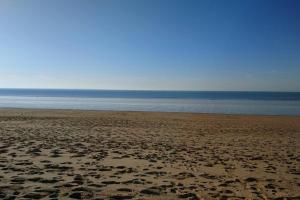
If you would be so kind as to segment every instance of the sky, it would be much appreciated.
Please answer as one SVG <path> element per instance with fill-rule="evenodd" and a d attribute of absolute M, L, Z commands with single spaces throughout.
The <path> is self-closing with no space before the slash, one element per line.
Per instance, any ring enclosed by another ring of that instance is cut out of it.
<path fill-rule="evenodd" d="M 0 0 L 0 88 L 67 88 L 90 89 L 164 90 L 213 90 L 222 91 L 226 90 L 263 91 L 300 91 L 300 1 L 296 0 L 152 0 L 29 0 Z"/>

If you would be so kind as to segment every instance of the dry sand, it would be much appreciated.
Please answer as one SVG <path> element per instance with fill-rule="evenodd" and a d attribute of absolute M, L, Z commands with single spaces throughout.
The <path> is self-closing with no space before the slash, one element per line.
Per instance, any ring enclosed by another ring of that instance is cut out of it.
<path fill-rule="evenodd" d="M 300 117 L 219 115 L 174 113 L 120 112 L 33 110 L 9 109 L 11 110 L 0 110 L 0 199 L 116 199 L 236 199 L 300 199 Z"/>

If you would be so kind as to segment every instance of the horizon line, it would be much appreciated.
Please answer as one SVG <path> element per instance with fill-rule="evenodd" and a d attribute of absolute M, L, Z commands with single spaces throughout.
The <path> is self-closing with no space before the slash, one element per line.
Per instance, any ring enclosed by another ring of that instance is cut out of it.
<path fill-rule="evenodd" d="M 19 88 L 15 87 L 11 88 L 4 88 L 0 87 L 0 90 L 8 90 L 12 89 L 27 90 L 77 90 L 96 91 L 140 91 L 159 92 L 270 92 L 287 93 L 285 92 L 292 93 L 300 93 L 300 89 L 299 91 L 289 91 L 263 90 L 189 90 L 169 89 L 109 89 L 83 88 L 30 88 L 32 87 L 24 88 Z"/>

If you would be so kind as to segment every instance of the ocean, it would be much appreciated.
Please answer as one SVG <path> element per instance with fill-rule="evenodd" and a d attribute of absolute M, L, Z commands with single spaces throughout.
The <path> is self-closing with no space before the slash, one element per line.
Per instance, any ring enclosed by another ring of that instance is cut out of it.
<path fill-rule="evenodd" d="M 182 112 L 205 113 L 240 114 L 277 115 L 300 115 L 300 92 L 235 92 L 201 91 L 144 91 L 122 90 L 88 90 L 54 89 L 0 89 L 0 108 L 26 108 L 49 109 L 71 109 L 94 110 L 138 111 Z"/>

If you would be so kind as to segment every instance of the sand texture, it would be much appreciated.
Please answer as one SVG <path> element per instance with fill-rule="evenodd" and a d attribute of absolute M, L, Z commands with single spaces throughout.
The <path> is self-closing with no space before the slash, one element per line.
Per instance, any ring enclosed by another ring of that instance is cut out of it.
<path fill-rule="evenodd" d="M 300 117 L 220 115 L 173 113 L 71 111 L 2 109 L 0 113 L 0 199 L 110 199 L 114 200 L 131 199 L 157 199 L 161 200 L 186 199 L 300 199 Z"/>

